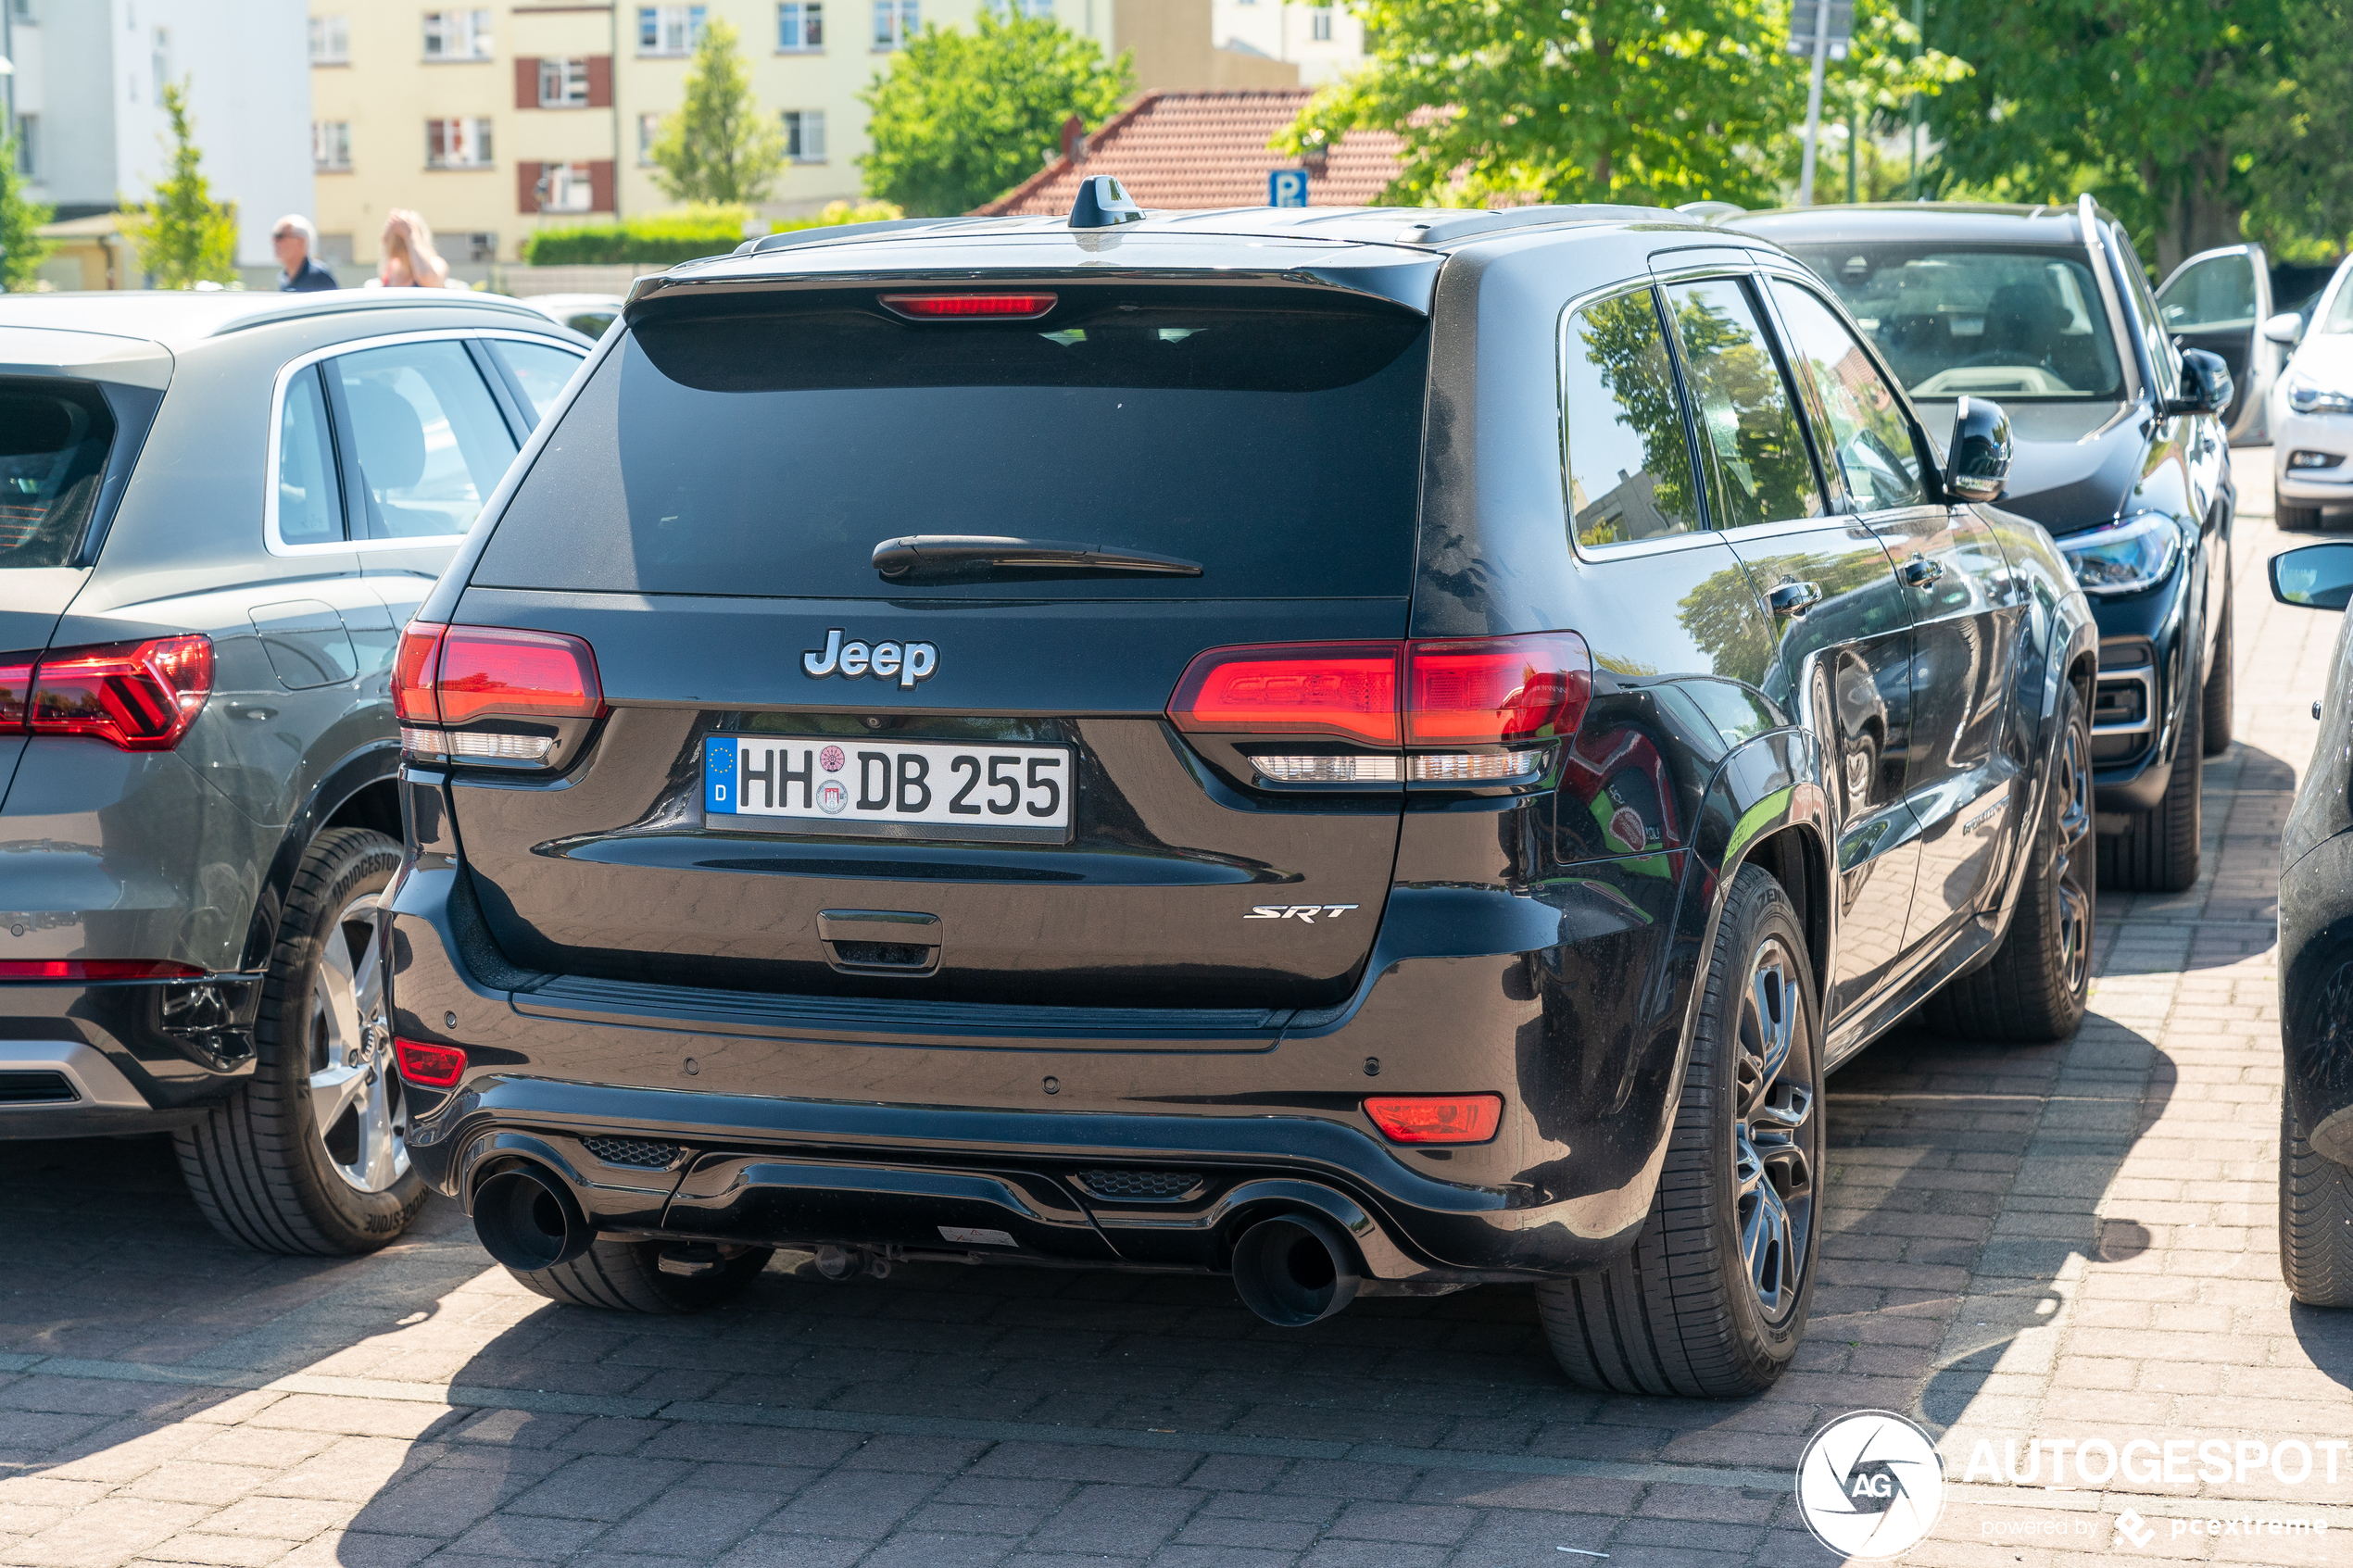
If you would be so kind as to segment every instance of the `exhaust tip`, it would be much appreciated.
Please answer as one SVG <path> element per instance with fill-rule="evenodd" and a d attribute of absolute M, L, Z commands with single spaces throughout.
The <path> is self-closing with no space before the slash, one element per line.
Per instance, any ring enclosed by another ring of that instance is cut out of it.
<path fill-rule="evenodd" d="M 1352 1246 L 1331 1223 L 1317 1216 L 1296 1212 L 1261 1221 L 1243 1232 L 1233 1248 L 1232 1272 L 1235 1288 L 1245 1305 L 1267 1323 L 1285 1327 L 1304 1326 L 1338 1313 L 1352 1302 L 1361 1284 Z"/>
<path fill-rule="evenodd" d="M 586 1252 L 595 1236 L 569 1187 L 552 1173 L 533 1164 L 515 1164 L 484 1178 L 475 1190 L 472 1216 L 479 1241 L 497 1262 L 522 1273 L 537 1272 L 571 1261 Z"/>

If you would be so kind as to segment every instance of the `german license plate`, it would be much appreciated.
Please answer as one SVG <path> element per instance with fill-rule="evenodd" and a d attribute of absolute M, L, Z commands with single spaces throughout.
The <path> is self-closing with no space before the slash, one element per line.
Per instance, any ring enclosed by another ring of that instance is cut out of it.
<path fill-rule="evenodd" d="M 848 741 L 821 737 L 728 734 L 707 737 L 703 764 L 706 825 L 767 833 L 938 840 L 1068 842 L 1071 818 L 1072 755 L 1063 747 L 926 742 Z"/>

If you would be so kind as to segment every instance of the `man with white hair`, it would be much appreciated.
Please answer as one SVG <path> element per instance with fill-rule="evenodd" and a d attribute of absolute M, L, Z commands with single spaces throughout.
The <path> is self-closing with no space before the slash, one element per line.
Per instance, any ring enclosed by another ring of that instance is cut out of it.
<path fill-rule="evenodd" d="M 282 267 L 281 292 L 307 292 L 335 289 L 339 286 L 333 275 L 310 257 L 318 237 L 314 224 L 305 216 L 290 214 L 276 220 L 272 232 L 273 248 Z"/>

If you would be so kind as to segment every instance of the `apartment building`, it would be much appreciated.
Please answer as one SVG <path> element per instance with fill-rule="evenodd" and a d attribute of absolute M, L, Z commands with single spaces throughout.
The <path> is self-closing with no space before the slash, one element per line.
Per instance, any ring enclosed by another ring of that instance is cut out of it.
<path fill-rule="evenodd" d="M 1296 68 L 1295 82 L 1313 87 L 1324 86 L 1363 63 L 1365 56 L 1364 23 L 1340 5 L 1303 3 L 1300 0 L 1214 0 L 1214 35 L 1220 49 L 1253 55 Z"/>
<path fill-rule="evenodd" d="M 523 238 L 537 226 L 670 209 L 648 155 L 661 119 L 679 107 L 697 40 L 710 20 L 727 19 L 741 39 L 757 102 L 778 118 L 789 160 L 763 208 L 771 216 L 795 215 L 859 195 L 865 111 L 856 96 L 926 22 L 967 26 L 985 4 L 1052 17 L 1114 52 L 1136 49 L 1140 87 L 1294 84 L 1297 69 L 1259 53 L 1214 48 L 1211 0 L 706 0 L 693 4 L 568 4 L 539 0 L 450 6 L 446 0 L 308 0 L 312 152 L 322 249 L 331 259 L 373 263 L 386 210 L 409 207 L 426 215 L 444 254 L 463 275 L 480 276 L 491 262 L 515 260 Z"/>
<path fill-rule="evenodd" d="M 278 215 L 309 207 L 313 184 L 304 141 L 310 110 L 301 44 L 305 0 L 0 0 L 0 52 L 14 67 L 0 82 L 30 193 L 68 220 L 102 219 L 123 201 L 145 200 L 169 168 L 170 155 L 159 88 L 168 82 L 186 87 L 204 171 L 216 198 L 235 203 L 239 219 L 238 261 L 245 269 L 275 270 L 268 234 Z M 112 242 L 107 222 L 108 258 L 96 269 L 100 285 L 137 286 L 129 252 Z M 79 262 L 60 258 L 43 273 L 58 287 L 82 287 L 89 281 Z"/>

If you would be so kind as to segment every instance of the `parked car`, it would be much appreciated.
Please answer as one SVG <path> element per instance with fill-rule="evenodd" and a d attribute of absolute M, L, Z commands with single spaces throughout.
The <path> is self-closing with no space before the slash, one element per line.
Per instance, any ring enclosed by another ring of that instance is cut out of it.
<path fill-rule="evenodd" d="M 519 302 L 591 339 L 598 338 L 621 312 L 624 302 L 621 295 L 591 294 L 561 294 L 521 297 Z"/>
<path fill-rule="evenodd" d="M 2324 698 L 2313 706 L 2320 728 L 2310 760 L 2301 775 L 2284 834 L 2279 904 L 2282 1031 L 2285 1057 L 2280 1175 L 2280 1245 L 2284 1276 L 2296 1300 L 2309 1306 L 2353 1307 L 2353 630 L 2341 623 Z M 2353 598 L 2353 543 L 2330 542 L 2284 550 L 2269 563 L 2272 593 L 2283 603 L 2342 612 Z"/>
<path fill-rule="evenodd" d="M 171 1131 L 191 1192 L 223 1235 L 272 1251 L 347 1252 L 379 1248 L 397 1236 L 424 1197 L 403 1144 L 409 1110 L 391 1064 L 376 962 L 376 905 L 400 862 L 396 729 L 387 689 L 397 633 L 588 345 L 514 305 L 468 294 L 350 291 L 297 295 L 219 293 L 12 295 L 0 302 L 0 1139 Z"/>
<path fill-rule="evenodd" d="M 2272 395 L 2319 290 L 2329 279 L 2331 268 L 2273 261 L 2260 244 L 2244 244 L 2198 252 L 2174 268 L 2154 295 L 2164 329 L 2183 348 L 2202 348 L 2219 356 L 2231 372 L 2235 395 L 2220 416 L 2231 442 L 2255 444 L 2270 439 Z"/>
<path fill-rule="evenodd" d="M 2226 749 L 2232 734 L 2230 533 L 2235 503 L 2221 413 L 2232 406 L 2234 385 L 2223 360 L 2206 348 L 2176 346 L 2124 230 L 2086 198 L 2073 208 L 1919 204 L 1826 207 L 1744 216 L 1735 228 L 1785 245 L 1838 292 L 1936 429 L 1965 398 L 1998 397 L 2010 417 L 2018 446 L 2004 506 L 2045 526 L 2090 596 L 2102 634 L 2092 734 L 2100 880 L 2116 889 L 2181 891 L 2195 884 L 2200 860 L 2200 760 Z M 2183 301 L 2223 291 L 2220 266 L 2251 265 L 2216 254 L 2194 259 L 2171 282 Z"/>
<path fill-rule="evenodd" d="M 2346 282 L 2353 269 L 2351 257 L 2335 270 L 2314 302 L 2308 322 L 2289 313 L 2277 316 L 2265 326 L 2265 336 L 2293 347 L 2293 354 L 2270 395 L 2275 521 L 2285 530 L 2318 528 L 2327 508 L 2353 505 L 2353 291 Z"/>
<path fill-rule="evenodd" d="M 1686 1396 L 1753 1392 L 1787 1366 L 1804 1332 L 1823 1222 L 1822 1075 L 1941 989 L 1991 1035 L 2054 1038 L 2082 1016 L 2093 895 L 2085 855 L 2095 626 L 2045 531 L 1988 508 L 2007 461 L 2000 408 L 1972 399 L 1942 469 L 1908 402 L 1823 287 L 1772 245 L 1624 208 L 1138 213 L 1101 177 L 1063 221 L 945 220 L 774 236 L 646 282 L 405 635 L 396 671 L 410 843 L 382 945 L 417 1167 L 530 1289 L 576 1305 L 667 1312 L 740 1290 L 778 1247 L 812 1248 L 824 1273 L 905 1258 L 1219 1272 L 1272 1323 L 1315 1322 L 1363 1294 L 1435 1295 L 1485 1281 L 1535 1282 L 1561 1364 L 1591 1386 Z M 1908 738 L 1846 789 L 1847 724 L 1894 705 Z"/>

